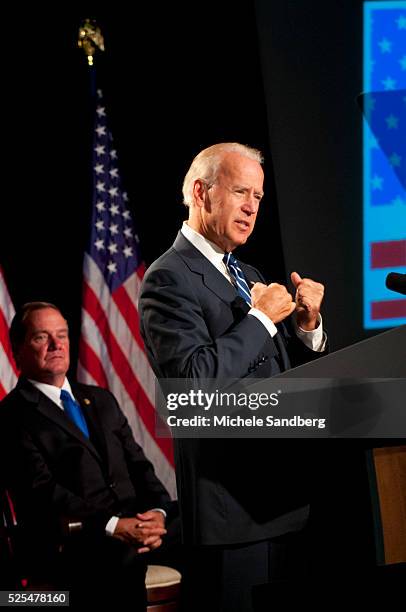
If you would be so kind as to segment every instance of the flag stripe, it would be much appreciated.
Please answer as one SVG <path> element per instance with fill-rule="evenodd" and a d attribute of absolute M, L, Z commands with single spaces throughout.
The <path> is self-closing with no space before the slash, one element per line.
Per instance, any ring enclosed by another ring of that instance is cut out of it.
<path fill-rule="evenodd" d="M 9 327 L 15 312 L 13 305 L 8 292 L 1 267 L 0 268 L 0 400 L 12 390 L 17 382 L 18 372 L 12 353 L 9 337 Z"/>
<path fill-rule="evenodd" d="M 139 322 L 138 311 L 135 306 L 134 302 L 130 297 L 124 285 L 121 285 L 114 293 L 112 297 L 117 307 L 122 315 L 132 334 L 140 348 L 144 349 L 144 345 L 139 330 Z"/>
<path fill-rule="evenodd" d="M 89 314 L 93 319 L 106 345 L 110 361 L 133 403 L 137 406 L 137 410 L 144 424 L 151 435 L 153 435 L 155 427 L 155 411 L 144 391 L 140 385 L 136 386 L 128 383 L 135 376 L 114 334 L 111 333 L 110 328 L 109 321 L 96 296 L 91 288 L 85 283 L 84 290 L 84 307 Z M 169 461 L 172 459 L 172 441 L 166 438 L 161 438 L 159 446 Z"/>
<path fill-rule="evenodd" d="M 4 398 L 7 394 L 7 392 L 4 388 L 0 380 L 0 400 Z"/>
<path fill-rule="evenodd" d="M 9 325 L 6 321 L 2 309 L 0 309 L 0 341 L 9 363 L 13 370 L 16 376 L 18 376 L 18 370 L 15 364 L 9 339 L 8 334 Z"/>
<path fill-rule="evenodd" d="M 381 268 L 397 267 L 406 265 L 406 240 L 397 240 L 393 241 L 375 242 L 371 244 L 371 269 Z"/>
<path fill-rule="evenodd" d="M 396 300 L 376 301 L 371 303 L 371 317 L 373 320 L 386 319 L 392 319 L 397 318 L 406 317 L 406 299 L 400 299 Z"/>
<path fill-rule="evenodd" d="M 93 294 L 92 303 L 96 300 L 100 306 L 104 320 L 108 320 L 108 328 L 105 333 L 111 332 L 127 358 L 128 362 L 131 366 L 133 375 L 137 378 L 149 400 L 153 406 L 155 393 L 155 378 L 142 347 L 135 342 L 130 329 L 126 320 L 122 315 L 111 295 L 100 271 L 91 259 L 87 256 L 85 266 L 85 278 L 88 282 L 84 284 L 84 296 L 87 291 L 91 290 Z"/>
<path fill-rule="evenodd" d="M 102 363 L 94 350 L 89 345 L 85 340 L 83 334 L 80 339 L 80 345 L 79 350 L 81 355 L 83 359 L 86 364 L 86 369 L 91 375 L 96 384 L 104 388 L 108 389 L 108 382 Z"/>

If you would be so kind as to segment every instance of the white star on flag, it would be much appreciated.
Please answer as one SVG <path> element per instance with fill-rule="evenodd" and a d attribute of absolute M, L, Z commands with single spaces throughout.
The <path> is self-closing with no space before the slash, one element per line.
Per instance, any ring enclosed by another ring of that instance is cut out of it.
<path fill-rule="evenodd" d="M 119 212 L 119 206 L 113 203 L 109 209 L 109 210 L 112 216 L 114 216 L 118 214 Z"/>
<path fill-rule="evenodd" d="M 130 257 L 134 254 L 133 253 L 132 247 L 128 246 L 126 246 L 123 250 L 123 252 L 126 258 Z"/>
<path fill-rule="evenodd" d="M 116 224 L 110 224 L 109 228 L 110 232 L 114 235 L 117 235 L 118 233 L 118 225 Z"/>
<path fill-rule="evenodd" d="M 116 254 L 118 252 L 117 249 L 117 245 L 115 243 L 111 242 L 109 243 L 108 249 L 111 254 Z"/>
<path fill-rule="evenodd" d="M 94 243 L 98 251 L 104 249 L 104 243 L 102 239 L 99 239 Z"/>
<path fill-rule="evenodd" d="M 99 213 L 100 212 L 105 211 L 105 205 L 103 201 L 100 201 L 96 203 L 96 207 Z"/>
<path fill-rule="evenodd" d="M 95 130 L 98 136 L 100 137 L 104 135 L 106 135 L 106 127 L 101 125 L 98 125 Z"/>
<path fill-rule="evenodd" d="M 116 197 L 118 194 L 118 188 L 116 187 L 111 187 L 108 191 L 111 197 Z"/>
<path fill-rule="evenodd" d="M 105 108 L 106 107 L 98 106 L 96 110 L 97 113 L 99 117 L 105 117 Z"/>
<path fill-rule="evenodd" d="M 110 152 L 110 157 L 113 159 L 117 159 L 117 154 L 116 150 L 112 149 Z"/>
<path fill-rule="evenodd" d="M 102 145 L 98 145 L 94 148 L 98 156 L 106 154 L 105 153 L 105 147 Z"/>
<path fill-rule="evenodd" d="M 96 184 L 96 189 L 101 192 L 104 192 L 105 190 L 105 183 L 101 181 L 98 181 Z"/>
<path fill-rule="evenodd" d="M 127 238 L 131 238 L 132 237 L 132 233 L 131 228 L 127 228 L 129 227 L 125 228 L 123 234 L 124 232 L 124 234 Z"/>
<path fill-rule="evenodd" d="M 111 178 L 118 178 L 118 170 L 117 168 L 113 168 L 109 170 L 109 175 L 110 173 Z"/>
<path fill-rule="evenodd" d="M 126 220 L 130 219 L 130 212 L 127 210 L 126 210 L 122 213 L 122 217 Z"/>
<path fill-rule="evenodd" d="M 104 168 L 103 164 L 99 164 L 95 165 L 94 169 L 97 174 L 103 174 L 104 170 Z"/>
<path fill-rule="evenodd" d="M 112 273 L 117 272 L 117 264 L 114 262 L 110 261 L 107 267 L 107 268 L 111 274 Z"/>
<path fill-rule="evenodd" d="M 103 231 L 105 229 L 103 220 L 98 220 L 95 224 L 96 227 L 98 231 Z"/>

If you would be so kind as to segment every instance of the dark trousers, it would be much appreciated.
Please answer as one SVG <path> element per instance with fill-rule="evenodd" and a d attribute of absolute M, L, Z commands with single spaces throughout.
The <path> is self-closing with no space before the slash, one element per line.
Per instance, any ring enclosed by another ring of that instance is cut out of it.
<path fill-rule="evenodd" d="M 116 538 L 106 536 L 98 539 L 85 538 L 81 541 L 69 542 L 61 556 L 60 587 L 70 591 L 70 605 L 74 608 L 84 608 L 94 609 L 99 608 L 106 609 L 129 610 L 136 612 L 144 612 L 146 608 L 146 592 L 145 585 L 146 563 L 144 556 L 139 554 L 130 546 Z"/>
<path fill-rule="evenodd" d="M 190 562 L 185 572 L 184 581 L 184 609 L 202 612 L 252 612 L 256 609 L 264 609 L 261 602 L 268 599 L 272 600 L 272 592 L 278 593 L 283 588 L 289 589 L 305 580 L 309 572 L 307 538 L 304 531 L 259 542 L 224 547 L 210 546 L 193 547 L 189 556 Z"/>

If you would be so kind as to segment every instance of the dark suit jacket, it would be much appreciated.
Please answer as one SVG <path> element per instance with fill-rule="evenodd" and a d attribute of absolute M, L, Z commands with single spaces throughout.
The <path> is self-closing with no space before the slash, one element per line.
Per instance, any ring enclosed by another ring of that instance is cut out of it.
<path fill-rule="evenodd" d="M 231 284 L 180 232 L 174 245 L 149 268 L 144 278 L 139 305 L 141 329 L 151 364 L 158 378 L 208 378 L 225 379 L 251 377 L 266 378 L 321 355 L 307 348 L 285 324 L 277 324 L 278 332 L 273 339 L 259 320 L 247 314 L 248 308 Z M 261 540 L 301 528 L 307 519 L 309 491 L 306 482 L 306 444 L 285 440 L 176 440 L 178 489 L 185 539 L 194 543 L 213 544 L 229 544 Z M 240 264 L 247 280 L 265 282 L 259 272 L 251 266 Z"/>
<path fill-rule="evenodd" d="M 19 526 L 33 539 L 37 538 L 41 548 L 54 545 L 60 540 L 59 528 L 63 520 L 82 521 L 84 532 L 95 537 L 104 536 L 106 523 L 113 516 L 133 516 L 138 512 L 158 507 L 168 510 L 171 504 L 169 494 L 156 476 L 152 465 L 146 458 L 141 448 L 135 441 L 126 419 L 112 394 L 98 387 L 83 385 L 72 385 L 72 391 L 81 405 L 89 429 L 90 439 L 86 438 L 57 405 L 25 379 L 21 378 L 17 386 L 0 404 L 3 478 L 15 501 Z"/>

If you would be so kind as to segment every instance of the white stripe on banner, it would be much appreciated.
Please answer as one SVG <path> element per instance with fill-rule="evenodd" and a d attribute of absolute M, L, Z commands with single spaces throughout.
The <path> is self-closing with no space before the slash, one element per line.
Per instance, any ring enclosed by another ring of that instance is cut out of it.
<path fill-rule="evenodd" d="M 11 323 L 11 321 L 15 313 L 15 310 L 10 298 L 4 279 L 1 269 L 0 270 L 0 307 L 9 326 Z"/>
<path fill-rule="evenodd" d="M 15 386 L 17 382 L 17 378 L 8 358 L 7 354 L 5 352 L 2 344 L 0 342 L 0 381 L 2 385 L 7 393 L 11 391 Z"/>
<path fill-rule="evenodd" d="M 109 384 L 110 390 L 116 398 L 122 410 L 127 418 L 137 443 L 142 447 L 147 457 L 153 464 L 159 479 L 160 479 L 168 490 L 172 498 L 176 498 L 176 487 L 174 470 L 163 454 L 156 442 L 146 429 L 136 411 L 136 407 L 127 392 L 110 359 L 106 345 L 93 319 L 85 309 L 82 309 L 82 335 L 85 340 L 98 356 L 103 365 Z M 81 363 L 81 374 L 79 379 L 86 384 L 95 384 L 94 380 Z"/>
<path fill-rule="evenodd" d="M 142 282 L 137 273 L 133 273 L 123 284 L 123 286 L 126 290 L 129 296 L 133 297 L 135 307 L 138 312 L 138 305 L 139 297 L 140 293 L 141 283 Z"/>

